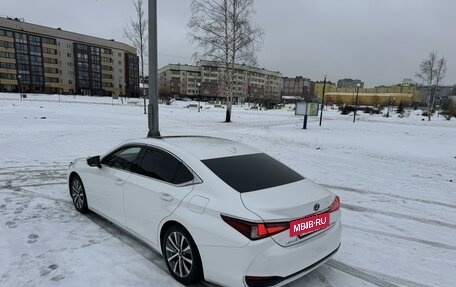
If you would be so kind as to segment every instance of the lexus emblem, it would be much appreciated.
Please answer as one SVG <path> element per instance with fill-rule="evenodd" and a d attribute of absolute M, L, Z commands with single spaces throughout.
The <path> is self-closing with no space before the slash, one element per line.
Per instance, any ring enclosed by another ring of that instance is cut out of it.
<path fill-rule="evenodd" d="M 318 211 L 320 207 L 320 206 L 317 202 L 314 206 L 314 211 Z"/>

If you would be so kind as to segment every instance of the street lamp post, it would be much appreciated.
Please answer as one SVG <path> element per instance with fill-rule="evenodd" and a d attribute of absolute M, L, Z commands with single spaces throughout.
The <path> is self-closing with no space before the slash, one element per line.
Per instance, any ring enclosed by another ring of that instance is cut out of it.
<path fill-rule="evenodd" d="M 439 105 L 438 118 L 441 112 L 441 105 L 442 97 L 440 97 L 439 100 Z"/>
<path fill-rule="evenodd" d="M 127 102 L 128 97 L 129 99 L 126 86 L 126 83 L 123 83 L 124 90 L 125 94 L 125 101 Z"/>
<path fill-rule="evenodd" d="M 142 78 L 142 93 L 144 105 L 144 114 L 147 114 L 146 104 L 146 100 L 145 85 L 145 81 L 144 76 L 140 78 Z"/>
<path fill-rule="evenodd" d="M 17 76 L 18 80 L 18 87 L 20 99 L 21 102 L 22 100 L 22 91 L 21 87 L 22 89 L 21 83 L 22 85 L 21 80 L 21 75 L 19 75 Z"/>
<path fill-rule="evenodd" d="M 355 108 L 354 112 L 353 123 L 355 123 L 356 119 L 357 110 L 358 100 L 358 95 L 360 86 L 360 82 L 359 84 L 358 82 L 357 87 L 355 102 Z"/>
<path fill-rule="evenodd" d="M 201 83 L 199 82 L 197 83 L 198 89 L 198 112 L 200 112 L 200 108 L 201 92 Z"/>
<path fill-rule="evenodd" d="M 148 44 L 149 50 L 148 56 L 149 60 L 149 95 L 148 118 L 148 125 L 149 131 L 147 137 L 160 137 L 159 127 L 158 102 L 158 88 L 157 81 L 158 77 L 157 73 L 158 69 L 157 46 L 157 0 L 149 0 L 148 5 L 149 12 L 148 14 L 149 22 L 148 20 L 149 42 Z"/>
<path fill-rule="evenodd" d="M 321 126 L 322 122 L 323 107 L 324 103 L 325 89 L 326 83 L 326 79 L 327 75 L 324 75 L 324 81 L 323 86 L 322 99 L 321 106 L 320 117 L 319 126 Z"/>
<path fill-rule="evenodd" d="M 388 105 L 388 109 L 386 117 L 387 117 L 388 119 L 390 110 L 391 102 L 391 97 L 392 97 L 390 94 Z"/>

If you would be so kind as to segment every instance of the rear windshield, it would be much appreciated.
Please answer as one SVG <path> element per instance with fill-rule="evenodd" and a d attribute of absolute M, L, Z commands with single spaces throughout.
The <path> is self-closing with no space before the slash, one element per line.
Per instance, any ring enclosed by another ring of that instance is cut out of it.
<path fill-rule="evenodd" d="M 248 192 L 284 185 L 304 179 L 302 176 L 283 164 L 264 153 L 258 153 L 239 156 L 227 157 L 204 160 L 202 162 L 213 172 L 226 183 L 234 189 L 241 193 Z"/>

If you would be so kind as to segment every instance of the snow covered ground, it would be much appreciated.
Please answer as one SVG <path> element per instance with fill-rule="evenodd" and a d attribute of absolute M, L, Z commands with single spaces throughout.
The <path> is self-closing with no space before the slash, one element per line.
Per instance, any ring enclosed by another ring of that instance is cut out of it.
<path fill-rule="evenodd" d="M 355 125 L 351 116 L 341 116 L 334 110 L 325 111 L 322 128 L 316 118 L 311 118 L 306 131 L 302 129 L 302 118 L 286 110 L 247 110 L 247 106 L 234 108 L 231 124 L 223 123 L 225 110 L 205 104 L 199 114 L 195 108 L 184 108 L 190 102 L 174 102 L 171 106 L 160 105 L 160 123 L 162 135 L 190 134 L 224 137 L 255 146 L 289 165 L 307 177 L 327 187 L 340 196 L 342 201 L 344 231 L 340 251 L 328 263 L 289 286 L 370 286 L 389 287 L 454 286 L 456 271 L 456 120 L 448 121 L 435 117 L 431 122 L 423 121 L 417 110 L 404 118 L 384 118 L 379 115 L 359 114 Z M 147 121 L 140 104 L 121 104 L 108 98 L 60 96 L 46 95 L 30 96 L 20 102 L 18 94 L 0 94 L 0 286 L 179 286 L 168 274 L 161 257 L 96 214 L 80 215 L 72 206 L 65 183 L 68 162 L 77 157 L 99 154 L 126 139 L 144 137 L 147 132 Z"/>

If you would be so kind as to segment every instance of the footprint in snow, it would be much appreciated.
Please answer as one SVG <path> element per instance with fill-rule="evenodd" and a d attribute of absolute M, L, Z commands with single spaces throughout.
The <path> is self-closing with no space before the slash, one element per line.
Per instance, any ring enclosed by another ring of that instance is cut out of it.
<path fill-rule="evenodd" d="M 50 280 L 55 281 L 59 281 L 65 278 L 65 276 L 61 274 L 60 274 L 58 275 L 57 275 L 51 278 Z"/>
<path fill-rule="evenodd" d="M 8 226 L 10 228 L 16 228 L 17 226 L 16 222 L 12 221 L 8 221 L 10 222 L 6 222 L 6 226 Z"/>
<path fill-rule="evenodd" d="M 58 268 L 60 266 L 57 264 L 51 264 L 53 265 L 49 265 L 48 268 L 52 270 L 54 270 Z"/>
<path fill-rule="evenodd" d="M 29 240 L 28 239 L 27 243 L 32 244 L 36 242 L 39 237 L 40 236 L 35 234 L 31 234 L 28 236 Z"/>

